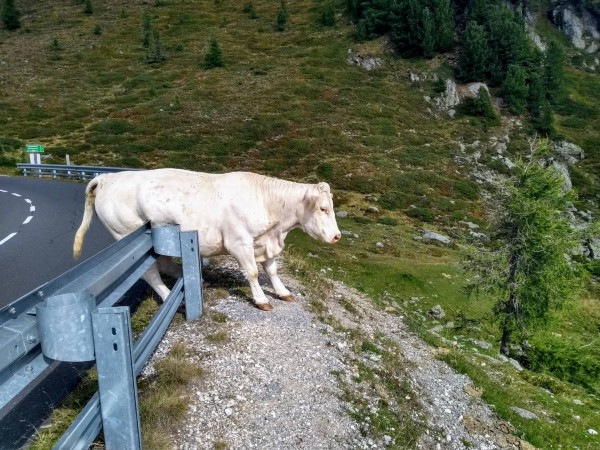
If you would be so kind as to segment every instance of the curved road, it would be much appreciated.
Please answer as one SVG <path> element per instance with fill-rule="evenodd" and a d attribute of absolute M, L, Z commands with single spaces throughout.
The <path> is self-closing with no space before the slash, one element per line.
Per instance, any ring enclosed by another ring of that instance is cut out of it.
<path fill-rule="evenodd" d="M 0 176 L 0 309 L 10 303 L 63 273 L 79 263 L 72 258 L 73 238 L 83 215 L 86 184 L 28 177 L 10 177 Z M 18 404 L 0 417 L 0 450 L 20 448 L 52 410 L 76 384 L 80 374 L 87 366 L 80 363 L 56 363 L 40 383 L 22 392 Z M 81 260 L 89 258 L 114 242 L 112 238 L 96 218 L 87 233 Z"/>
<path fill-rule="evenodd" d="M 80 262 L 73 259 L 72 254 L 73 238 L 83 215 L 86 184 L 28 177 L 10 177 L 0 176 L 0 309 L 44 283 L 60 275 Z M 85 240 L 81 262 L 115 242 L 96 217 L 94 218 Z"/>

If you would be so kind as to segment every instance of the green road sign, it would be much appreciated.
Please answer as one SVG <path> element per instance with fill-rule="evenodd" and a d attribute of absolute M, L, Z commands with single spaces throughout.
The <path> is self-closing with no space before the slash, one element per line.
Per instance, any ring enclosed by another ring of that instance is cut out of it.
<path fill-rule="evenodd" d="M 26 151 L 29 153 L 44 153 L 44 147 L 43 145 L 39 145 L 27 144 L 26 147 Z"/>

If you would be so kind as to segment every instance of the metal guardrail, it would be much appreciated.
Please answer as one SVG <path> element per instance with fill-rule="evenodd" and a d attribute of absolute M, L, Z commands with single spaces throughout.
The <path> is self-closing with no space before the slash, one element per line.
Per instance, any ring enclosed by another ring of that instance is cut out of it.
<path fill-rule="evenodd" d="M 102 173 L 109 173 L 120 172 L 126 170 L 131 170 L 135 171 L 144 169 L 135 169 L 112 167 L 90 166 L 63 165 L 45 164 L 35 164 L 17 163 L 17 169 L 22 171 L 24 176 L 48 176 L 54 178 L 89 179 L 91 179 Z"/>
<path fill-rule="evenodd" d="M 17 396 L 29 385 L 39 381 L 45 369 L 55 361 L 83 361 L 96 360 L 99 382 L 99 390 L 54 447 L 59 450 L 88 449 L 103 427 L 106 449 L 140 449 L 141 443 L 135 377 L 139 374 L 165 332 L 184 297 L 187 320 L 198 319 L 202 313 L 202 290 L 201 263 L 197 232 L 180 232 L 177 226 L 151 228 L 145 225 L 128 236 L 64 274 L 45 284 L 0 310 L 0 413 L 11 406 Z M 177 256 L 182 258 L 183 276 L 175 284 L 170 294 L 140 337 L 132 344 L 128 308 L 114 306 L 156 260 L 158 255 Z"/>

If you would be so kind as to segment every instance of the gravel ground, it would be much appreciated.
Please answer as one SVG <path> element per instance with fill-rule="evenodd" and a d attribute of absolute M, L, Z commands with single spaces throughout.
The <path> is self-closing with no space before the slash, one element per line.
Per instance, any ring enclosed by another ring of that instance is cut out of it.
<path fill-rule="evenodd" d="M 297 300 L 289 303 L 272 299 L 273 311 L 268 313 L 256 309 L 242 293 L 223 286 L 207 286 L 204 318 L 170 328 L 144 373 L 152 372 L 152 361 L 164 356 L 174 342 L 183 341 L 198 352 L 197 361 L 207 373 L 190 391 L 191 402 L 187 418 L 173 438 L 174 448 L 182 450 L 209 449 L 355 449 L 400 448 L 389 435 L 376 437 L 368 433 L 364 423 L 356 422 L 349 413 L 356 410 L 353 405 L 344 402 L 344 389 L 361 389 L 351 381 L 356 379 L 356 361 L 368 359 L 368 363 L 377 369 L 379 358 L 357 354 L 350 334 L 342 330 L 352 330 L 379 341 L 388 340 L 397 344 L 407 368 L 404 373 L 419 406 L 414 413 L 415 420 L 423 422 L 423 432 L 413 448 L 426 449 L 533 449 L 531 445 L 515 437 L 510 424 L 501 421 L 479 397 L 480 393 L 466 376 L 458 374 L 435 357 L 436 350 L 408 331 L 397 312 L 377 310 L 369 300 L 341 283 L 332 283 L 333 290 L 325 301 L 327 322 L 342 325 L 337 327 L 324 323 L 311 311 L 305 291 L 296 280 L 285 276 L 284 281 Z M 230 258 L 221 258 L 216 269 L 238 283 L 244 283 L 244 277 Z M 344 307 L 338 299 L 350 300 L 353 308 Z M 379 398 L 373 396 L 370 400 L 376 413 Z M 261 277 L 266 293 L 269 289 L 265 279 Z"/>

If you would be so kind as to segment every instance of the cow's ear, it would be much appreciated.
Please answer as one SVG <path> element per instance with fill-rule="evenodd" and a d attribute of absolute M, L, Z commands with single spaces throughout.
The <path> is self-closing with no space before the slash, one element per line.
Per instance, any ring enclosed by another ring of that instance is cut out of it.
<path fill-rule="evenodd" d="M 320 182 L 317 184 L 317 188 L 319 192 L 319 193 L 326 192 L 330 193 L 330 186 L 325 182 Z"/>

